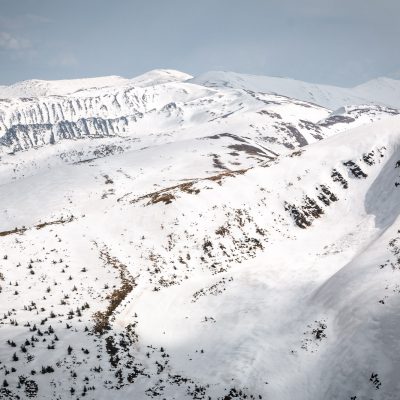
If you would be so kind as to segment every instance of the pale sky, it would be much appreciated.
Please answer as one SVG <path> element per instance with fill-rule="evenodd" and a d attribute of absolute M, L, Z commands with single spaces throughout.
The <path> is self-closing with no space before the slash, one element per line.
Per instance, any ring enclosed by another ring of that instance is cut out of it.
<path fill-rule="evenodd" d="M 211 70 L 226 70 L 245 73 L 288 77 L 314 82 L 350 86 L 380 76 L 400 78 L 400 0 L 142 0 L 0 0 L 0 85 L 27 79 L 55 79 L 115 75 L 132 77 L 152 69 L 161 68 L 177 69 L 194 75 Z"/>

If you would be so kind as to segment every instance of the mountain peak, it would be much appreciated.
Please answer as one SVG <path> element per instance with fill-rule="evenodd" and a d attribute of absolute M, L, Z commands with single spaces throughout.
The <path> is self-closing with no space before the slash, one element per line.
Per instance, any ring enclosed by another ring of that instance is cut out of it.
<path fill-rule="evenodd" d="M 144 87 L 160 84 L 179 81 L 185 81 L 194 77 L 186 73 L 177 70 L 169 69 L 155 69 L 135 77 L 130 80 L 131 83 L 137 86 Z"/>
<path fill-rule="evenodd" d="M 130 79 L 115 75 L 85 78 L 54 80 L 31 79 L 23 81 L 7 86 L 0 86 L 0 98 L 17 98 L 42 97 L 56 95 L 69 95 L 79 91 L 93 89 L 103 89 L 109 87 L 116 87 L 126 85 L 131 85 L 141 87 L 145 87 L 160 84 L 178 81 L 185 81 L 193 77 L 190 75 L 176 70 L 168 69 L 155 69 Z"/>

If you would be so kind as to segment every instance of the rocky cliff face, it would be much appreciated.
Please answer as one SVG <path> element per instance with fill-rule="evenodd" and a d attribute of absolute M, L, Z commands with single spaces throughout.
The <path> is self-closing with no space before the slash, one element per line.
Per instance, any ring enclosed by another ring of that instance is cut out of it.
<path fill-rule="evenodd" d="M 348 108 L 335 113 L 315 105 L 280 96 L 254 92 L 246 89 L 233 89 L 215 87 L 211 89 L 185 82 L 171 82 L 164 84 L 149 85 L 143 88 L 127 83 L 121 86 L 79 90 L 71 94 L 24 98 L 0 99 L 0 146 L 3 152 L 13 152 L 55 143 L 67 139 L 118 137 L 140 138 L 147 135 L 168 135 L 172 141 L 175 134 L 202 137 L 205 133 L 220 134 L 227 132 L 242 136 L 246 136 L 261 143 L 267 144 L 273 151 L 284 151 L 285 147 L 290 149 L 308 144 L 353 126 L 357 126 L 365 120 L 374 120 L 395 114 L 397 110 L 382 106 L 367 106 Z"/>

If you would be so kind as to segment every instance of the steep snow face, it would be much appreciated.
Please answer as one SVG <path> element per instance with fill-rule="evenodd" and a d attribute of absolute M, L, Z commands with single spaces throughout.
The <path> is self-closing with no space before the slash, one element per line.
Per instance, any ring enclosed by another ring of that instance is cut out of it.
<path fill-rule="evenodd" d="M 3 127 L 0 175 L 0 398 L 87 399 L 257 399 L 290 400 L 352 399 L 397 400 L 400 387 L 397 371 L 400 364 L 399 320 L 400 293 L 400 115 L 396 109 L 380 105 L 354 105 L 339 107 L 333 112 L 321 106 L 275 94 L 224 86 L 210 87 L 183 81 L 160 83 L 152 73 L 138 84 L 87 89 L 67 95 L 24 99 L 8 99 L 0 103 Z"/>
<path fill-rule="evenodd" d="M 134 86 L 81 92 L 67 96 L 53 96 L 45 98 L 20 99 L 4 100 L 0 106 L 0 128 L 2 149 L 6 152 L 13 152 L 55 143 L 64 140 L 92 137 L 146 138 L 150 135 L 162 137 L 160 140 L 169 141 L 224 134 L 244 135 L 279 150 L 311 142 L 319 139 L 328 133 L 317 125 L 318 121 L 327 117 L 330 113 L 324 108 L 275 95 L 268 95 L 233 89 L 214 90 L 197 85 L 173 82 L 142 88 Z"/>
<path fill-rule="evenodd" d="M 191 82 L 211 87 L 227 87 L 247 89 L 260 92 L 277 93 L 290 97 L 318 104 L 331 109 L 335 109 L 345 105 L 356 105 L 372 103 L 376 103 L 393 107 L 400 107 L 400 81 L 384 78 L 376 79 L 359 86 L 352 88 L 343 88 L 327 85 L 313 84 L 291 79 L 250 75 L 231 72 L 211 71 L 193 78 Z"/>

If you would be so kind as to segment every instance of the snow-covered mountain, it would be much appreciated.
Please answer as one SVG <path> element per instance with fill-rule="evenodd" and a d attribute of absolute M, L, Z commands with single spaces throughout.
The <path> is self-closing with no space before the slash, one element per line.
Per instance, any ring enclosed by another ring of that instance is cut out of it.
<path fill-rule="evenodd" d="M 0 359 L 0 399 L 110 399 L 266 399 L 287 400 L 356 399 L 393 400 L 398 398 L 400 275 L 400 111 L 399 81 L 379 79 L 349 90 L 283 79 L 214 72 L 195 77 L 176 71 L 156 70 L 132 79 L 111 77 L 66 81 L 31 81 L 0 88 Z"/>
<path fill-rule="evenodd" d="M 396 107 L 400 107 L 400 81 L 387 78 L 381 78 L 375 79 L 353 88 L 344 88 L 326 85 L 316 84 L 309 83 L 287 78 L 270 77 L 240 74 L 232 72 L 215 71 L 211 71 L 194 78 L 189 81 L 211 87 L 226 87 L 246 89 L 260 92 L 272 92 L 309 102 L 315 103 L 328 108 L 335 109 L 345 105 L 378 104 Z"/>
<path fill-rule="evenodd" d="M 123 86 L 137 86 L 139 87 L 152 86 L 163 83 L 183 81 L 190 79 L 192 76 L 182 72 L 173 70 L 153 70 L 132 79 L 128 79 L 117 76 L 109 76 L 81 79 L 59 80 L 52 81 L 36 80 L 30 80 L 21 82 L 8 86 L 0 86 L 0 99 L 17 98 L 24 98 L 69 95 L 81 91 L 91 89 L 100 89 Z"/>

